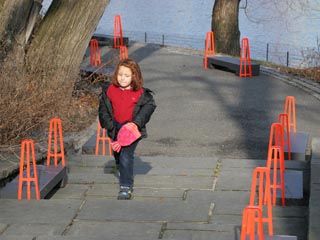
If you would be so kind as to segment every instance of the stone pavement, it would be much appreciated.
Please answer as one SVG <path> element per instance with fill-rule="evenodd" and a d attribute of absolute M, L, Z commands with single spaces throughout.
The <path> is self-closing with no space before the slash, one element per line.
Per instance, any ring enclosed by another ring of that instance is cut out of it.
<path fill-rule="evenodd" d="M 286 169 L 303 172 L 304 200 L 287 200 L 287 206 L 283 207 L 278 205 L 273 208 L 274 235 L 296 236 L 300 239 L 316 240 L 319 235 L 319 179 L 317 175 L 320 161 L 320 147 L 318 119 L 320 105 L 315 90 L 312 95 L 304 89 L 268 69 L 261 72 L 260 76 L 249 78 L 240 78 L 231 73 L 215 69 L 203 70 L 201 53 L 193 51 L 135 43 L 129 47 L 129 56 L 140 62 L 146 85 L 154 91 L 158 107 L 148 127 L 149 137 L 141 142 L 136 152 L 134 200 L 130 201 L 117 201 L 118 181 L 112 158 L 82 153 L 82 145 L 95 134 L 96 123 L 80 135 L 65 138 L 69 146 L 76 148 L 77 152 L 68 151 L 67 160 L 69 170 L 67 186 L 53 192 L 50 199 L 36 201 L 0 199 L 0 239 L 34 239 L 38 240 L 65 239 L 198 239 L 237 240 L 239 236 L 243 208 L 248 205 L 250 192 L 252 171 L 257 166 L 265 166 L 265 162 L 270 125 L 282 110 L 285 96 L 292 95 L 297 98 L 297 116 L 298 130 L 309 133 L 312 140 L 306 161 L 286 161 Z M 8 161 L 0 160 L 2 175 L 9 175 L 17 166 L 17 160 Z M 114 50 L 106 49 L 102 51 L 104 59 L 108 59 Z"/>

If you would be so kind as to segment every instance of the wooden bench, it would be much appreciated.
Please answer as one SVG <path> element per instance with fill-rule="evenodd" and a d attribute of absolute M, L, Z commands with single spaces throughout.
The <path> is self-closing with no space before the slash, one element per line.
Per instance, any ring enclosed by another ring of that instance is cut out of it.
<path fill-rule="evenodd" d="M 240 60 L 241 59 L 228 56 L 215 56 L 211 57 L 208 57 L 208 61 L 207 63 L 209 68 L 215 68 L 228 71 L 233 72 L 237 75 L 239 75 L 240 69 Z M 251 60 L 252 72 L 252 76 L 258 76 L 260 71 L 260 65 L 252 62 Z"/>
<path fill-rule="evenodd" d="M 110 46 L 114 47 L 114 39 L 113 35 L 109 35 L 103 34 L 94 33 L 92 37 L 93 38 L 98 40 L 99 44 L 99 45 L 106 46 Z M 127 37 L 123 37 L 123 44 L 128 47 L 129 45 L 129 38 Z"/>

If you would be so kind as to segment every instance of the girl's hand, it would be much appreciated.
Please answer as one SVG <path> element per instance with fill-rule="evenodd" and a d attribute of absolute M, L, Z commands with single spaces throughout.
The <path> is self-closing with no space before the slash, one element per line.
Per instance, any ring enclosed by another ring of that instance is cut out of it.
<path fill-rule="evenodd" d="M 113 150 L 114 151 L 118 153 L 119 153 L 121 149 L 121 145 L 116 141 L 112 142 L 111 141 L 111 146 Z"/>

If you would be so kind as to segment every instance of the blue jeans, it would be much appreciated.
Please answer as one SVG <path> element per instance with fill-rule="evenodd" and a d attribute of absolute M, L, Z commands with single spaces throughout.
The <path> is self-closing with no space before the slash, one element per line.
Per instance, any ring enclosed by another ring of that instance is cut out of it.
<path fill-rule="evenodd" d="M 134 168 L 134 152 L 138 144 L 139 140 L 136 141 L 130 145 L 125 147 L 122 147 L 120 152 L 118 153 L 114 152 L 115 161 L 119 163 L 119 165 L 120 177 L 119 182 L 121 186 L 133 187 L 134 181 L 133 166 Z"/>
<path fill-rule="evenodd" d="M 121 187 L 122 186 L 133 187 L 134 181 L 133 166 L 134 168 L 134 152 L 139 142 L 139 140 L 136 141 L 130 145 L 125 147 L 122 147 L 119 153 L 115 152 L 114 153 L 116 164 L 119 164 L 120 177 L 119 182 Z M 115 125 L 117 130 L 116 133 L 118 132 L 121 127 L 121 125 L 117 123 Z"/>

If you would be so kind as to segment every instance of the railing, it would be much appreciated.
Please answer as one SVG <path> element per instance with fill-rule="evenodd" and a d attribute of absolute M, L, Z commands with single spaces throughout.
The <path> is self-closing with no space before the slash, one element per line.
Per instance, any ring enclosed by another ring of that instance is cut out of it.
<path fill-rule="evenodd" d="M 297 68 L 302 68 L 320 66 L 320 45 L 313 48 L 301 47 L 294 46 L 294 45 L 278 43 L 269 43 L 258 41 L 252 41 L 249 39 L 250 43 L 251 59 L 265 61 L 285 66 Z M 125 31 L 124 31 L 123 35 L 127 37 L 131 40 L 157 44 L 164 46 L 172 46 L 181 47 L 199 50 L 204 50 L 205 46 L 205 36 L 202 37 L 190 35 L 166 34 L 162 34 L 154 32 Z M 112 35 L 112 29 L 104 34 Z"/>

